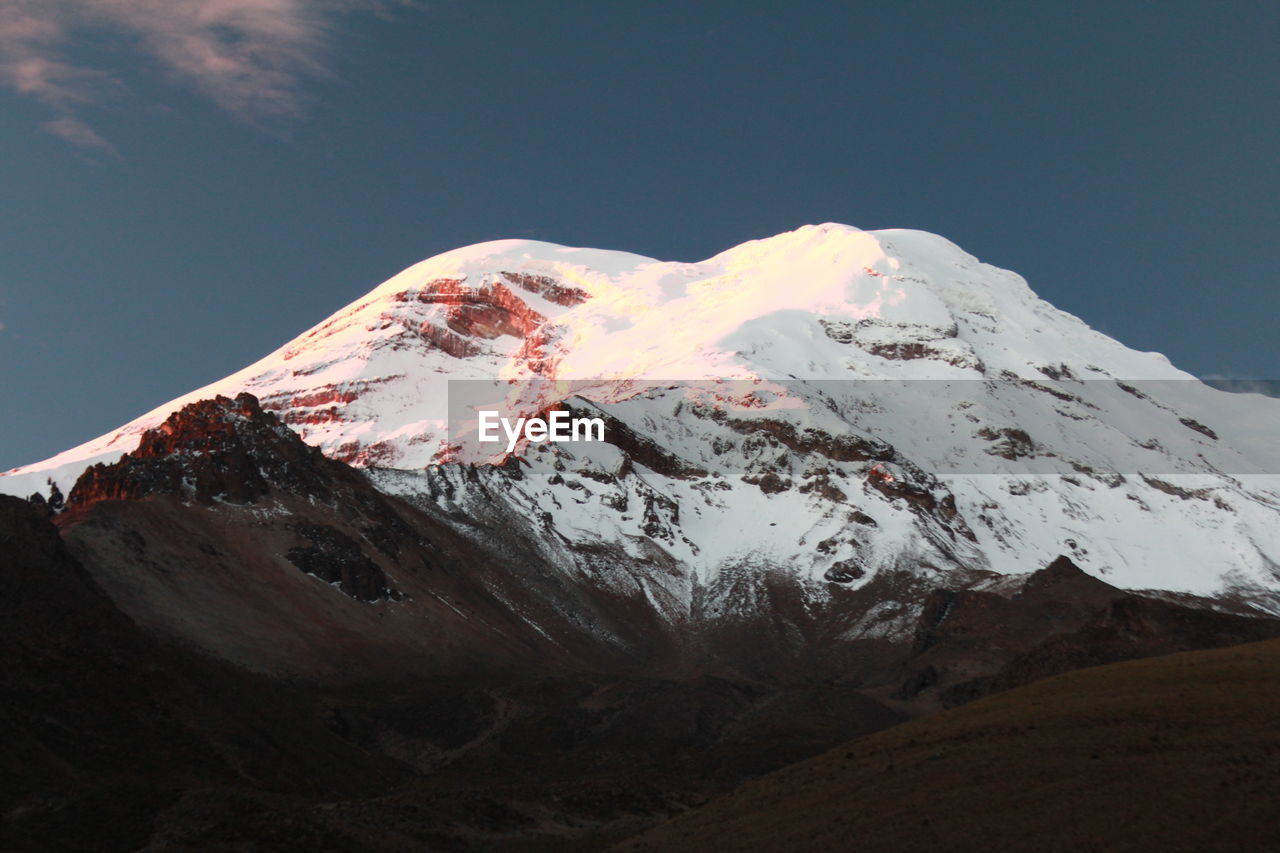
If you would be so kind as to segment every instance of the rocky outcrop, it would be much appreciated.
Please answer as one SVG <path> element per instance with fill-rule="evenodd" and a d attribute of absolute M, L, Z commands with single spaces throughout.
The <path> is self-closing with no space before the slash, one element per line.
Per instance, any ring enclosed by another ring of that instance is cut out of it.
<path fill-rule="evenodd" d="M 584 289 L 564 284 L 553 277 L 506 271 L 500 275 L 509 282 L 525 290 L 538 295 L 555 304 L 567 307 L 582 304 L 590 297 Z"/>
<path fill-rule="evenodd" d="M 421 304 L 443 306 L 446 325 L 457 334 L 472 338 L 491 339 L 504 334 L 522 338 L 547 319 L 531 308 L 507 287 L 498 281 L 472 289 L 459 280 L 441 279 L 429 283 L 423 289 L 398 293 L 394 298 L 397 302 L 415 301 Z"/>
<path fill-rule="evenodd" d="M 985 427 L 976 432 L 979 437 L 992 442 L 991 446 L 987 448 L 986 452 L 991 455 L 998 456 L 1010 460 L 1014 460 L 1035 455 L 1035 445 L 1026 431 L 1019 428 L 1002 428 L 996 429 Z"/>
<path fill-rule="evenodd" d="M 370 602 L 382 599 L 400 600 L 402 594 L 390 588 L 385 574 L 379 566 L 365 555 L 355 539 L 328 525 L 301 524 L 295 529 L 309 544 L 291 548 L 286 555 L 287 559 L 305 573 L 313 575 L 326 582 L 340 587 L 347 595 L 362 601 Z"/>
<path fill-rule="evenodd" d="M 331 463 L 318 450 L 306 445 L 272 413 L 264 412 L 255 396 L 245 393 L 231 399 L 222 396 L 184 406 L 157 428 L 144 432 L 137 449 L 111 465 L 97 464 L 84 471 L 67 498 L 70 507 L 84 507 L 102 500 L 134 500 L 151 495 L 177 495 L 207 504 L 220 500 L 238 504 L 251 503 L 266 495 L 274 486 L 293 493 L 326 501 L 332 496 L 328 473 Z"/>
<path fill-rule="evenodd" d="M 403 543 L 420 540 L 390 503 L 358 473 L 305 443 L 272 413 L 264 411 L 255 397 L 246 393 L 231 399 L 222 396 L 188 405 L 142 437 L 138 448 L 113 465 L 93 465 L 79 478 L 68 499 L 69 508 L 83 511 L 102 501 L 136 501 L 145 497 L 166 496 L 209 506 L 217 504 L 250 505 L 268 500 L 274 494 L 332 507 L 333 515 L 359 530 L 366 544 L 394 557 Z M 299 569 L 337 587 L 351 597 L 366 602 L 399 597 L 382 568 L 366 554 L 360 542 L 330 525 L 296 524 L 300 543 L 287 551 L 287 559 Z"/>
<path fill-rule="evenodd" d="M 262 410 L 276 413 L 283 423 L 302 427 L 322 425 L 341 422 L 347 419 L 349 406 L 380 386 L 402 379 L 403 375 L 394 374 L 374 380 L 362 380 L 321 385 L 299 392 L 271 394 L 260 400 Z"/>
<path fill-rule="evenodd" d="M 904 501 L 917 515 L 935 522 L 952 537 L 962 537 L 971 542 L 976 542 L 976 536 L 958 510 L 954 495 L 945 490 L 936 479 L 913 467 L 899 466 L 899 475 L 894 475 L 885 465 L 875 464 L 868 469 L 865 483 L 889 499 Z M 905 475 L 908 470 L 914 478 L 909 481 Z"/>
<path fill-rule="evenodd" d="M 888 461 L 894 459 L 896 454 L 892 446 L 878 439 L 851 434 L 833 435 L 822 430 L 811 428 L 799 428 L 790 422 L 768 418 L 745 419 L 732 417 L 721 409 L 692 409 L 694 415 L 704 415 L 740 434 L 769 436 L 774 439 L 782 446 L 798 454 L 815 454 L 837 462 L 862 461 Z"/>
<path fill-rule="evenodd" d="M 641 434 L 623 422 L 602 409 L 574 400 L 561 405 L 573 418 L 600 418 L 605 423 L 604 432 L 605 441 L 619 448 L 625 456 L 627 461 L 621 474 L 625 475 L 630 469 L 631 463 L 638 463 L 661 475 L 677 479 L 687 479 L 707 476 L 707 472 L 665 449 L 650 438 Z"/>

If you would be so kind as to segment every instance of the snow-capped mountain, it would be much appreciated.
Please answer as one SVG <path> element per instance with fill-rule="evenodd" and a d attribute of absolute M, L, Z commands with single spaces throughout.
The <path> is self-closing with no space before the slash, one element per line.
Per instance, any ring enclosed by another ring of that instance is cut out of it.
<path fill-rule="evenodd" d="M 87 465 L 115 461 L 186 402 L 247 391 L 328 456 L 366 468 L 374 483 L 477 539 L 518 541 L 564 572 L 645 601 L 666 618 L 709 617 L 756 607 L 762 575 L 780 571 L 795 579 L 808 607 L 822 608 L 835 589 L 857 588 L 897 572 L 929 577 L 962 573 L 982 585 L 1047 563 L 1060 553 L 1115 586 L 1239 597 L 1280 613 L 1280 400 L 1214 391 L 1154 353 L 1136 353 L 1038 298 L 1018 275 L 982 263 L 941 237 L 908 229 L 869 232 L 827 223 L 744 244 L 699 263 L 669 263 L 624 253 L 509 239 L 458 249 L 412 266 L 257 363 L 53 459 L 0 474 L 0 491 L 26 496 L 53 481 L 66 493 Z M 604 443 L 520 444 L 514 452 L 470 457 L 454 404 L 466 387 L 496 389 L 520 415 L 560 406 L 607 419 Z M 865 636 L 902 630 L 915 614 L 890 601 L 849 629 Z"/>

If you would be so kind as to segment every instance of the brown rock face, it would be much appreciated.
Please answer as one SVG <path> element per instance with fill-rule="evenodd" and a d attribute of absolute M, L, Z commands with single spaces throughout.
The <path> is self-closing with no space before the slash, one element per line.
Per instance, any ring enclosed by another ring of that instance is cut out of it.
<path fill-rule="evenodd" d="M 589 298 L 589 294 L 580 288 L 565 285 L 551 277 L 509 272 L 502 272 L 503 278 L 527 291 L 537 294 L 549 301 L 562 306 L 569 307 L 583 303 Z"/>
<path fill-rule="evenodd" d="M 277 393 L 262 397 L 260 401 L 263 410 L 276 413 L 286 425 L 319 425 L 339 422 L 345 419 L 347 407 L 377 386 L 404 378 L 401 373 L 375 379 L 327 384 L 296 393 Z"/>
<path fill-rule="evenodd" d="M 70 507 L 83 507 L 102 500 L 122 499 L 131 500 L 154 494 L 189 496 L 207 505 L 217 499 L 239 504 L 250 503 L 265 495 L 274 484 L 285 487 L 298 494 L 327 501 L 330 495 L 325 470 L 329 463 L 318 450 L 305 444 L 274 415 L 263 411 L 254 396 L 243 392 L 233 400 L 222 396 L 188 405 L 157 427 L 144 433 L 137 449 L 111 465 L 98 464 L 87 469 L 76 482 L 67 500 Z"/>
<path fill-rule="evenodd" d="M 513 288 L 522 290 L 558 305 L 571 306 L 583 303 L 590 297 L 586 291 L 563 283 L 552 277 L 509 272 L 499 273 L 502 280 L 471 287 L 460 279 L 438 279 L 428 283 L 421 289 L 403 291 L 392 296 L 395 302 L 441 306 L 444 323 L 440 325 L 438 317 L 427 320 L 407 320 L 394 311 L 383 314 L 384 324 L 401 324 L 404 330 L 390 345 L 398 347 L 426 344 L 459 359 L 472 357 L 486 351 L 483 341 L 509 335 L 523 340 L 518 356 L 536 373 L 545 374 L 555 366 L 552 347 L 556 331 L 542 314 L 530 307 Z"/>
<path fill-rule="evenodd" d="M 185 406 L 156 428 L 145 432 L 137 449 L 112 465 L 95 465 L 85 471 L 72 490 L 67 506 L 79 510 L 105 500 L 132 500 L 163 495 L 207 505 L 217 503 L 254 504 L 274 492 L 332 506 L 341 518 L 357 527 L 367 541 L 388 554 L 398 549 L 398 541 L 415 538 L 402 518 L 358 473 L 307 445 L 273 414 L 263 411 L 255 397 L 244 392 L 233 400 L 222 396 Z M 298 569 L 335 585 L 352 598 L 364 601 L 400 598 L 381 568 L 365 554 L 358 541 L 330 526 L 301 524 L 294 531 L 304 544 L 291 548 L 285 557 Z"/>
<path fill-rule="evenodd" d="M 407 291 L 396 295 L 395 300 L 402 302 L 416 301 L 425 304 L 446 306 L 445 316 L 448 328 L 462 336 L 490 339 L 504 334 L 522 338 L 547 319 L 529 307 L 507 287 L 500 283 L 473 288 L 457 280 L 441 279 L 418 291 Z"/>

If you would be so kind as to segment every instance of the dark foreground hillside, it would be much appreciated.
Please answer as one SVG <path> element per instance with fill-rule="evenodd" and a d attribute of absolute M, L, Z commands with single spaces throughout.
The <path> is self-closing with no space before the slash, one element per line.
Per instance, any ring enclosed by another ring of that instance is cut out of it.
<path fill-rule="evenodd" d="M 761 778 L 620 846 L 625 851 L 911 851 L 915 850 L 1032 851 L 1280 851 L 1280 640 L 1223 649 L 1177 654 L 1071 672 L 875 734 Z"/>
<path fill-rule="evenodd" d="M 54 525 L 26 501 L 0 496 L 0 732 L 0 851 L 419 851 L 509 849 L 597 849 L 687 807 L 728 789 L 743 779 L 812 755 L 848 737 L 894 724 L 903 717 L 848 687 L 762 689 L 709 677 L 677 682 L 655 678 L 564 677 L 419 679 L 336 688 L 256 674 L 143 631 L 118 610 L 67 548 Z"/>

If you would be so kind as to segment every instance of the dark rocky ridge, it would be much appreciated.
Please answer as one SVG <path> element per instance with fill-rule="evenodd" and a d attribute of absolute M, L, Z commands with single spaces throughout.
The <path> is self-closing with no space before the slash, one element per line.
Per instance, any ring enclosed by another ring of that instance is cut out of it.
<path fill-rule="evenodd" d="M 163 495 L 210 505 L 217 501 L 243 505 L 261 501 L 274 490 L 339 507 L 346 519 L 359 522 L 365 542 L 384 549 L 395 548 L 398 539 L 413 536 L 403 518 L 353 470 L 306 444 L 273 413 L 264 411 L 255 396 L 243 392 L 233 400 L 222 396 L 186 406 L 141 437 L 138 448 L 111 465 L 98 464 L 87 469 L 76 482 L 67 501 L 69 507 L 83 509 L 104 500 L 132 500 Z M 337 585 L 350 596 L 365 601 L 398 597 L 380 566 L 365 555 L 356 540 L 329 525 L 301 524 L 294 528 L 306 542 L 288 550 L 287 558 L 303 571 Z"/>
<path fill-rule="evenodd" d="M 334 497 L 328 481 L 336 470 L 320 451 L 305 444 L 273 414 L 263 411 L 254 395 L 242 393 L 233 400 L 221 396 L 185 406 L 159 426 L 143 433 L 137 449 L 110 465 L 98 464 L 86 469 L 68 495 L 68 506 L 85 507 L 102 500 L 133 500 L 158 494 L 188 497 L 206 505 L 217 499 L 244 505 L 266 495 L 274 485 L 301 496 L 329 502 Z"/>
<path fill-rule="evenodd" d="M 1068 557 L 1060 556 L 1044 569 L 1031 574 L 1010 595 L 971 589 L 936 589 L 928 595 L 914 634 L 908 676 L 893 695 L 905 701 L 929 695 L 946 708 L 1074 669 L 1132 659 L 1280 637 L 1280 620 L 1221 612 L 1207 607 L 1197 608 L 1127 593 L 1082 572 Z"/>

